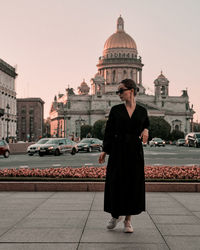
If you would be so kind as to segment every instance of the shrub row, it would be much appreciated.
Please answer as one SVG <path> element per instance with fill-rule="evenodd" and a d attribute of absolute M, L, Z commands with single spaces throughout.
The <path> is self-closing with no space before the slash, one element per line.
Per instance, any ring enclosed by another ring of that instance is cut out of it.
<path fill-rule="evenodd" d="M 49 168 L 43 169 L 35 168 L 29 169 L 25 168 L 15 169 L 16 168 L 10 169 L 4 169 L 0 170 L 0 177 L 25 177 L 58 178 L 60 179 L 65 178 L 81 178 L 104 179 L 106 175 L 106 167 L 89 167 L 85 167 L 75 168 L 70 167 L 56 168 Z M 145 166 L 145 179 L 155 180 L 159 179 L 168 180 L 177 180 L 175 179 L 182 180 L 200 180 L 200 166 L 174 166 L 176 167 L 170 166 Z"/>

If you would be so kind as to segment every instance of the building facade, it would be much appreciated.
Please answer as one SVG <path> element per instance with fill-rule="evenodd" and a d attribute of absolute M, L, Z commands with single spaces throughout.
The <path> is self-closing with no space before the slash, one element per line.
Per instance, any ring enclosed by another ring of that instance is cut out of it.
<path fill-rule="evenodd" d="M 11 140 L 16 139 L 16 111 L 17 113 L 16 104 L 16 99 L 15 80 L 17 73 L 15 72 L 15 68 L 11 66 L 4 61 L 0 59 L 0 139 L 5 138 L 8 142 L 9 138 Z"/>
<path fill-rule="evenodd" d="M 103 55 L 99 57 L 99 60 L 97 65 L 98 71 L 91 80 L 91 94 L 89 94 L 90 88 L 84 80 L 78 88 L 78 94 L 75 94 L 73 88 L 67 88 L 65 94 L 60 94 L 53 99 L 50 112 L 51 126 L 51 135 L 64 137 L 71 136 L 79 137 L 81 125 L 86 124 L 93 125 L 97 120 L 104 119 L 107 117 L 112 106 L 121 103 L 119 97 L 115 94 L 118 84 L 122 79 L 129 78 L 133 79 L 137 84 L 139 91 L 136 99 L 137 103 L 147 108 L 149 116 L 162 116 L 171 126 L 171 130 L 179 130 L 185 133 L 190 132 L 190 122 L 192 121 L 194 112 L 189 103 L 189 98 L 186 90 L 183 90 L 182 96 L 169 96 L 169 80 L 161 73 L 154 82 L 154 95 L 149 95 L 145 93 L 146 91 L 142 79 L 142 70 L 143 66 L 142 59 L 138 54 L 136 43 L 132 37 L 125 32 L 124 27 L 124 21 L 120 15 L 117 21 L 117 31 L 109 37 L 104 44 Z"/>
<path fill-rule="evenodd" d="M 21 98 L 17 99 L 17 140 L 20 141 L 36 141 L 43 136 L 43 132 L 44 114 L 44 101 L 40 98 Z"/>

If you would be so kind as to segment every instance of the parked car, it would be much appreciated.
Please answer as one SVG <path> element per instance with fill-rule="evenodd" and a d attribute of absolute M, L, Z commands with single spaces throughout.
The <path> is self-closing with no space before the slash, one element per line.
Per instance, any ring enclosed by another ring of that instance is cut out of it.
<path fill-rule="evenodd" d="M 178 141 L 174 140 L 170 142 L 170 145 L 176 145 L 176 142 Z"/>
<path fill-rule="evenodd" d="M 165 141 L 160 138 L 153 138 L 149 143 L 150 147 L 156 146 L 154 147 L 159 146 L 157 147 L 163 146 L 164 148 L 165 144 Z"/>
<path fill-rule="evenodd" d="M 36 143 L 29 146 L 28 145 L 27 152 L 30 156 L 34 155 L 34 154 L 39 152 L 39 148 L 44 144 L 49 141 L 50 138 L 43 138 L 41 139 Z"/>
<path fill-rule="evenodd" d="M 185 139 L 178 139 L 176 143 L 176 146 L 185 146 Z"/>
<path fill-rule="evenodd" d="M 0 155 L 2 155 L 6 158 L 8 158 L 10 154 L 10 151 L 9 146 L 6 142 L 5 140 L 0 140 Z"/>
<path fill-rule="evenodd" d="M 197 148 L 200 147 L 200 132 L 194 132 L 187 134 L 185 138 L 185 145 L 189 147 L 193 147 L 192 146 Z"/>
<path fill-rule="evenodd" d="M 97 150 L 101 152 L 102 150 L 102 146 L 103 142 L 100 140 L 96 138 L 86 138 L 82 139 L 77 145 L 78 147 L 78 151 L 83 151 L 92 152 L 93 150 Z"/>
<path fill-rule="evenodd" d="M 43 145 L 39 147 L 39 155 L 42 156 L 46 154 L 55 154 L 53 155 L 58 156 L 61 154 L 69 152 L 73 155 L 77 153 L 75 152 L 78 152 L 77 144 L 73 141 L 69 139 L 63 138 L 51 138 L 50 140 Z"/>

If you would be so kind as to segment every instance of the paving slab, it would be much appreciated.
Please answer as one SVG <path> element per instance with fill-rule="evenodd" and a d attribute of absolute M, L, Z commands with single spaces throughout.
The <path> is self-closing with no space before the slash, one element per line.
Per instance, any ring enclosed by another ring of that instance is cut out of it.
<path fill-rule="evenodd" d="M 192 214 L 189 210 L 184 207 L 182 207 L 178 205 L 179 206 L 171 207 L 163 207 L 157 206 L 159 207 L 147 207 L 147 212 L 148 210 L 149 214 L 161 214 L 178 215 L 182 214 L 180 215 L 192 215 Z"/>
<path fill-rule="evenodd" d="M 0 246 L 0 250 L 56 250 L 77 250 L 78 243 L 64 243 L 66 244 L 60 243 L 53 243 L 49 244 L 43 243 L 29 243 L 31 244 L 23 243 L 24 244 L 18 243 L 12 243 L 14 244 L 6 243 L 1 243 Z"/>
<path fill-rule="evenodd" d="M 192 213 L 200 219 L 200 212 L 194 212 Z"/>
<path fill-rule="evenodd" d="M 57 242 L 66 242 L 70 243 L 75 242 L 79 242 L 80 237 L 82 233 L 82 228 L 70 228 L 65 229 L 61 228 L 23 228 L 25 229 L 17 228 L 13 228 L 2 236 L 0 238 L 0 242 L 26 242 L 24 243 L 30 242 L 34 242 L 36 243 L 43 242 L 47 243 L 52 242 L 56 243 Z"/>
<path fill-rule="evenodd" d="M 33 199 L 40 198 L 46 198 L 50 197 L 56 193 L 53 192 L 6 192 L 10 194 L 8 195 L 11 195 L 12 198 L 20 198 L 27 199 L 31 198 L 29 199 L 35 198 Z"/>
<path fill-rule="evenodd" d="M 90 203 L 93 199 L 95 194 L 94 192 L 54 192 L 54 195 L 52 195 L 51 199 L 65 199 L 71 201 L 90 201 Z"/>
<path fill-rule="evenodd" d="M 196 237 L 190 236 L 191 237 L 185 236 L 177 236 L 171 237 L 173 236 L 166 236 L 165 239 L 169 247 L 169 249 L 174 250 L 199 250 L 200 248 L 200 237 Z"/>
<path fill-rule="evenodd" d="M 165 250 L 169 249 L 176 250 L 200 249 L 200 213 L 199 204 L 200 198 L 198 193 L 186 193 L 150 192 L 146 194 L 146 211 L 138 215 L 132 217 L 132 223 L 134 230 L 134 234 L 127 234 L 123 233 L 123 221 L 119 223 L 115 230 L 107 230 L 106 226 L 111 216 L 103 211 L 103 202 L 104 196 L 103 192 L 4 192 L 0 192 L 0 250 L 47 250 L 64 250 L 91 250 L 133 249 L 141 250 L 152 249 Z"/>
<path fill-rule="evenodd" d="M 5 209 L 0 209 L 0 221 L 4 219 L 8 219 L 9 218 L 14 220 L 16 219 L 18 219 L 16 220 L 21 219 L 29 214 L 33 209 L 29 208 L 31 209 L 22 209 L 24 208 L 19 209 L 15 209 L 3 208 Z"/>
<path fill-rule="evenodd" d="M 52 217 L 52 216 L 48 214 L 48 216 L 37 218 L 31 218 L 31 215 L 26 218 L 22 221 L 18 223 L 15 227 L 18 228 L 70 228 L 68 229 L 73 228 L 83 228 L 85 224 L 87 217 L 88 213 L 85 211 L 76 211 L 70 212 L 72 211 L 66 211 L 69 213 L 65 213 L 65 215 L 63 218 L 62 216 Z"/>
<path fill-rule="evenodd" d="M 49 210 L 47 211 L 54 210 L 67 210 L 76 211 L 74 210 L 83 211 L 88 211 L 90 209 L 91 203 L 87 202 L 83 202 L 79 203 L 77 200 L 77 202 L 73 202 L 69 203 L 69 202 L 64 203 L 61 201 L 56 200 L 55 203 L 48 202 L 48 201 L 41 205 L 38 209 L 43 210 Z"/>
<path fill-rule="evenodd" d="M 174 235 L 178 236 L 182 235 L 187 236 L 200 236 L 200 224 L 197 225 L 195 224 L 190 225 L 186 224 L 182 225 L 178 224 L 165 225 L 167 224 L 157 224 L 158 227 L 162 234 L 163 235 Z"/>
<path fill-rule="evenodd" d="M 43 198 L 38 199 L 34 199 L 12 198 L 12 196 L 11 195 L 9 199 L 7 198 L 3 200 L 4 201 L 0 203 L 0 210 L 3 209 L 11 209 L 15 210 L 17 209 L 22 210 L 26 210 L 31 209 L 38 206 L 39 205 L 45 201 L 45 199 Z"/>
<path fill-rule="evenodd" d="M 14 192 L 0 192 L 0 197 L 1 199 L 7 197 L 8 197 Z"/>
<path fill-rule="evenodd" d="M 196 216 L 192 215 L 151 215 L 152 220 L 157 224 L 188 224 L 199 224 L 199 220 Z"/>
<path fill-rule="evenodd" d="M 177 194 L 173 193 L 170 195 L 180 203 L 178 204 L 180 204 L 189 210 L 192 211 L 200 212 L 200 194 L 198 193 L 194 194 L 192 193 L 183 195 L 181 194 Z"/>
<path fill-rule="evenodd" d="M 169 248 L 164 244 L 143 244 L 133 243 L 135 244 L 126 243 L 120 244 L 119 242 L 118 244 L 112 243 L 108 244 L 102 243 L 80 243 L 78 250 L 115 250 L 168 250 Z"/>
<path fill-rule="evenodd" d="M 104 228 L 98 229 L 99 228 L 91 229 L 85 229 L 85 230 L 82 236 L 81 242 L 96 242 L 109 243 L 107 242 L 116 243 L 156 243 L 160 244 L 165 242 L 164 241 L 162 237 L 156 228 L 151 230 L 138 228 L 133 234 L 127 234 L 123 233 L 123 228 L 118 228 L 115 230 L 109 231 Z"/>
<path fill-rule="evenodd" d="M 46 219 L 50 218 L 55 219 L 66 219 L 70 218 L 77 217 L 77 215 L 82 215 L 83 219 L 84 217 L 85 219 L 88 214 L 88 211 L 79 211 L 61 210 L 49 210 L 51 211 L 45 210 L 36 209 L 25 218 L 31 218 Z"/>

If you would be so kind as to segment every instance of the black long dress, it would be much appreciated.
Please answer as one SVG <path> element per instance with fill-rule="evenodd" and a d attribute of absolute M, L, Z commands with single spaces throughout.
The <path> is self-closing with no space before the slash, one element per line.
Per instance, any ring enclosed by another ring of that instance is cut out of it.
<path fill-rule="evenodd" d="M 149 121 L 146 109 L 143 107 L 137 104 L 131 117 L 130 117 L 124 103 L 119 105 L 113 106 L 110 112 L 106 126 L 103 144 L 103 151 L 109 154 L 106 177 L 104 196 L 104 211 L 108 212 L 115 215 L 133 215 L 138 214 L 145 210 L 145 191 L 144 168 L 144 159 L 142 143 L 141 139 L 139 137 L 142 131 L 149 126 Z"/>

